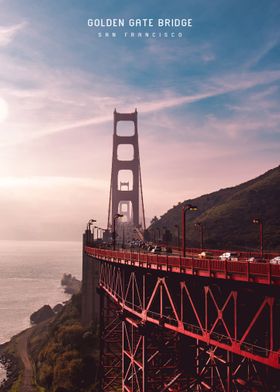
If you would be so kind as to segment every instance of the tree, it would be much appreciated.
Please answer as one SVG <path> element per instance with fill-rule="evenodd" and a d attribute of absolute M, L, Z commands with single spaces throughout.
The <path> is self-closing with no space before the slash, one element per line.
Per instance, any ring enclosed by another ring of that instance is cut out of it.
<path fill-rule="evenodd" d="M 151 221 L 151 224 L 154 224 L 158 222 L 159 220 L 157 216 L 154 216 Z"/>

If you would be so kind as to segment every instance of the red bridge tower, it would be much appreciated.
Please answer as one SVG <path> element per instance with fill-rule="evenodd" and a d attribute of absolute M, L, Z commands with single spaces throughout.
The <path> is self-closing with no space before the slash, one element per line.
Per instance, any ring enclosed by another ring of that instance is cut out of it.
<path fill-rule="evenodd" d="M 110 191 L 108 219 L 108 229 L 112 226 L 113 220 L 117 213 L 123 215 L 121 223 L 118 222 L 116 230 L 120 237 L 125 230 L 127 239 L 133 236 L 138 237 L 142 235 L 145 228 L 144 208 L 140 162 L 138 138 L 137 109 L 131 113 L 118 113 L 115 109 L 114 114 L 113 154 L 112 157 L 112 165 Z M 123 147 L 127 147 L 132 152 L 129 158 L 120 156 L 120 152 Z M 127 128 L 125 135 L 121 132 L 122 125 L 131 125 L 127 134 Z"/>

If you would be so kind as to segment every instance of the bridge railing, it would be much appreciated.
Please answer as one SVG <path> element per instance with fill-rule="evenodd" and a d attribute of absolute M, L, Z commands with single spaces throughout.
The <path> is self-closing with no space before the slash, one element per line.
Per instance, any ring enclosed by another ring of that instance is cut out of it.
<path fill-rule="evenodd" d="M 280 285 L 280 265 L 273 265 L 269 263 L 253 263 L 246 261 L 231 261 L 216 259 L 199 259 L 192 257 L 171 256 L 137 252 L 132 252 L 125 250 L 117 251 L 90 247 L 86 247 L 85 250 L 90 256 L 107 260 L 113 262 L 132 265 L 138 267 L 162 270 L 177 273 L 184 273 L 190 275 L 196 275 L 215 278 L 230 279 L 244 281 L 251 281 L 256 283 Z"/>
<path fill-rule="evenodd" d="M 188 248 L 186 252 L 190 255 L 196 255 L 202 252 L 203 251 L 208 253 L 215 257 L 227 252 L 232 253 L 238 253 L 239 257 L 242 259 L 247 259 L 251 257 L 259 257 L 260 255 L 260 251 L 258 250 L 251 250 L 249 251 L 233 249 L 226 248 L 224 249 L 198 248 Z M 264 260 L 269 260 L 279 255 L 280 252 L 276 252 L 264 251 L 262 256 Z M 181 247 L 176 246 L 172 246 L 172 249 L 178 252 L 182 251 Z M 160 246 L 165 247 L 170 247 L 170 245 L 161 242 Z"/>

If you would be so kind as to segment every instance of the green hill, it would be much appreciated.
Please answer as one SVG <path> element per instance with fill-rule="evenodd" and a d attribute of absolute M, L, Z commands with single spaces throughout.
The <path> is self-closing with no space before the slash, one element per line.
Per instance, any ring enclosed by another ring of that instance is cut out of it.
<path fill-rule="evenodd" d="M 10 341 L 0 346 L 0 357 L 7 367 L 8 380 L 0 385 L 0 392 L 36 391 L 45 392 L 93 392 L 98 390 L 99 381 L 98 377 L 99 355 L 99 349 L 98 326 L 93 324 L 85 329 L 81 324 L 81 293 L 72 296 L 71 300 L 54 316 L 14 336 Z M 32 364 L 32 376 L 30 373 L 28 356 Z"/>
<path fill-rule="evenodd" d="M 47 323 L 38 324 L 35 328 L 29 340 L 28 350 L 33 360 L 36 382 L 40 387 L 40 391 L 51 392 L 93 392 L 97 390 L 98 378 L 98 364 L 99 354 L 97 326 L 92 325 L 90 328 L 85 329 L 80 323 L 81 313 L 81 293 L 72 296 L 72 298 L 58 314 Z"/>
<path fill-rule="evenodd" d="M 159 228 L 161 238 L 166 239 L 166 231 L 170 232 L 172 236 L 172 242 L 176 244 L 177 238 L 177 229 L 173 226 L 178 224 L 181 231 L 181 216 L 182 206 L 189 203 L 198 207 L 198 211 L 187 211 L 186 216 L 186 236 L 187 246 L 199 247 L 200 241 L 199 227 L 195 226 L 195 223 L 201 222 L 204 229 L 204 247 L 211 248 L 218 248 L 222 249 L 226 248 L 250 250 L 257 249 L 259 245 L 259 229 L 258 225 L 252 223 L 253 218 L 257 218 L 261 219 L 263 223 L 264 247 L 267 250 L 280 250 L 280 166 L 279 166 L 254 179 L 234 187 L 224 189 L 192 199 L 187 200 L 181 203 L 169 210 L 157 221 L 152 223 L 149 229 L 150 237 L 158 237 Z"/>

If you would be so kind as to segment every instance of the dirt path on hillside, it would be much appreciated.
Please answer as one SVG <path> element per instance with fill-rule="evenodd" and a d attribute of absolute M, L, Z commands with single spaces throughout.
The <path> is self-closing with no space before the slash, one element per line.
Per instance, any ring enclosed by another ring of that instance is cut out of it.
<path fill-rule="evenodd" d="M 29 328 L 29 329 L 25 331 L 19 336 L 18 335 L 17 344 L 17 349 L 19 358 L 21 359 L 24 367 L 23 369 L 23 373 L 21 383 L 19 390 L 19 392 L 37 392 L 37 388 L 33 385 L 33 370 L 31 361 L 29 356 L 27 347 L 28 345 L 28 340 L 32 332 L 33 328 Z"/>

